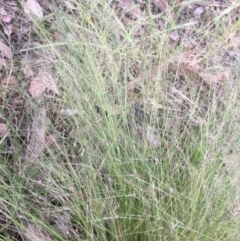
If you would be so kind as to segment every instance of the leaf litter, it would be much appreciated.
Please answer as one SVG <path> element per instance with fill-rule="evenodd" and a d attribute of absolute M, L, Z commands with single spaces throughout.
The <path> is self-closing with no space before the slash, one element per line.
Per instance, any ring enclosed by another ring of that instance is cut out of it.
<path fill-rule="evenodd" d="M 1 123 L 0 124 L 0 137 L 4 137 L 6 134 L 8 130 L 7 124 Z"/>
<path fill-rule="evenodd" d="M 12 53 L 11 48 L 1 41 L 1 38 L 0 40 L 0 53 L 2 57 L 5 57 L 9 59 L 12 59 Z"/>
<path fill-rule="evenodd" d="M 39 18 L 43 18 L 43 11 L 40 5 L 37 1 L 38 0 L 27 0 L 24 5 L 24 11 L 28 14 L 33 14 L 33 15 L 38 17 Z"/>
<path fill-rule="evenodd" d="M 56 82 L 53 78 L 51 74 L 46 72 L 44 73 L 40 73 L 37 77 L 33 78 L 30 84 L 29 91 L 29 92 L 33 98 L 40 98 L 47 89 L 50 90 L 52 90 L 55 94 L 59 94 L 59 91 Z M 31 76 L 31 73 L 30 74 Z"/>

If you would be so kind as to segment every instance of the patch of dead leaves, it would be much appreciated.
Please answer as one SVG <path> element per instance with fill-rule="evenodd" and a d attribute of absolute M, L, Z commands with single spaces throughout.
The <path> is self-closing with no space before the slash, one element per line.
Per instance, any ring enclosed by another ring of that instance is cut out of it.
<path fill-rule="evenodd" d="M 73 10 L 77 10 L 78 8 L 74 6 L 74 4 L 69 1 L 64 1 L 65 5 L 67 8 L 68 9 L 71 11 Z"/>
<path fill-rule="evenodd" d="M 62 109 L 58 112 L 62 115 L 68 116 L 72 116 L 78 114 L 78 111 L 73 109 Z"/>
<path fill-rule="evenodd" d="M 157 131 L 154 127 L 148 126 L 147 127 L 146 134 L 146 138 L 151 147 L 157 147 L 159 146 L 161 142 L 158 133 L 157 135 Z"/>
<path fill-rule="evenodd" d="M 0 57 L 0 70 L 2 67 L 6 67 L 7 65 L 6 61 L 4 60 L 5 59 Z"/>
<path fill-rule="evenodd" d="M 7 124 L 1 123 L 0 124 L 0 137 L 4 137 L 7 133 L 8 129 Z"/>
<path fill-rule="evenodd" d="M 5 57 L 9 59 L 12 59 L 12 53 L 11 48 L 1 41 L 0 42 L 0 57 L 4 58 Z"/>
<path fill-rule="evenodd" d="M 57 142 L 57 135 L 55 134 L 51 134 L 45 137 L 45 141 L 46 145 L 51 146 L 51 145 L 55 145 Z"/>
<path fill-rule="evenodd" d="M 0 7 L 0 21 L 6 23 L 10 23 L 12 19 L 14 16 L 13 12 L 12 14 L 10 14 L 6 11 L 4 7 Z"/>
<path fill-rule="evenodd" d="M 24 66 L 23 71 L 23 72 L 27 78 L 31 78 L 34 77 L 35 74 L 33 70 L 27 66 Z"/>
<path fill-rule="evenodd" d="M 152 1 L 154 2 L 156 6 L 158 6 L 161 10 L 162 11 L 166 11 L 168 8 L 168 2 L 165 0 L 156 0 Z"/>
<path fill-rule="evenodd" d="M 180 39 L 180 35 L 179 37 L 178 31 L 172 31 L 169 36 L 171 40 L 172 40 L 176 42 Z"/>
<path fill-rule="evenodd" d="M 14 76 L 4 77 L 2 80 L 2 84 L 10 86 L 16 84 L 17 82 L 17 77 L 13 75 Z"/>
<path fill-rule="evenodd" d="M 59 94 L 59 91 L 56 82 L 53 78 L 51 74 L 46 72 L 42 72 L 44 73 L 41 73 L 36 77 L 32 80 L 29 88 L 29 92 L 33 98 L 40 98 L 47 89 L 52 91 L 56 94 Z"/>
<path fill-rule="evenodd" d="M 219 71 L 213 74 L 211 73 L 206 73 L 208 72 L 204 73 L 205 72 L 201 73 L 200 72 L 200 76 L 204 79 L 204 81 L 211 85 L 212 84 L 216 84 L 224 81 L 229 78 L 229 72 L 226 70 L 219 70 Z"/>
<path fill-rule="evenodd" d="M 24 5 L 24 9 L 25 13 L 30 14 L 28 15 L 33 15 L 41 19 L 42 17 L 43 19 L 43 12 L 42 8 L 39 3 L 35 0 L 27 0 Z"/>

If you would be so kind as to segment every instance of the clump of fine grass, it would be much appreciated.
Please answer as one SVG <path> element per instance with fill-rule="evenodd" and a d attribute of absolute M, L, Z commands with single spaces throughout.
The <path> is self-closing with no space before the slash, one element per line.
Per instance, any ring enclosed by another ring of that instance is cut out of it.
<path fill-rule="evenodd" d="M 40 161 L 40 172 L 27 179 L 15 169 L 9 168 L 7 163 L 3 162 L 0 169 L 4 177 L 1 181 L 2 207 L 1 215 L 5 221 L 2 230 L 4 237 L 20 236 L 24 240 L 132 240 L 238 240 L 239 236 L 238 232 L 239 218 L 234 214 L 237 204 L 232 205 L 236 197 L 236 184 L 229 175 L 233 169 L 225 167 L 227 158 L 236 155 L 239 138 L 237 131 L 238 93 L 234 70 L 222 88 L 224 95 L 219 97 L 219 92 L 194 75 L 185 74 L 179 80 L 171 61 L 188 47 L 183 43 L 173 48 L 168 36 L 174 27 L 166 25 L 163 32 L 159 31 L 154 19 L 162 17 L 150 15 L 144 26 L 147 34 L 136 38 L 132 26 L 128 27 L 122 26 L 119 19 L 112 7 L 104 1 L 98 5 L 93 4 L 90 9 L 88 5 L 75 2 L 79 12 L 74 15 L 55 10 L 55 27 L 61 35 L 61 46 L 56 43 L 51 43 L 51 53 L 46 59 L 54 66 L 53 70 L 61 88 L 61 95 L 53 102 L 46 100 L 50 121 L 48 133 L 58 134 L 57 144 L 47 147 L 44 159 Z M 59 115 L 60 109 L 76 110 L 77 114 L 69 117 Z M 205 31 L 202 27 L 198 32 L 198 39 L 205 35 Z M 217 49 L 203 61 L 207 62 L 219 50 Z M 132 80 L 137 80 L 133 88 L 128 87 Z M 217 39 L 212 44 L 217 46 L 221 40 Z M 184 91 L 184 85 L 189 86 L 188 90 Z M 214 30 L 208 34 L 214 36 Z"/>

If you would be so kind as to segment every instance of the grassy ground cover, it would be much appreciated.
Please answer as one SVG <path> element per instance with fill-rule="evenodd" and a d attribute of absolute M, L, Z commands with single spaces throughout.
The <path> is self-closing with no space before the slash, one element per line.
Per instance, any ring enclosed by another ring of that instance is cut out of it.
<path fill-rule="evenodd" d="M 2 77 L 15 75 L 20 81 L 12 85 L 6 84 L 1 86 L 1 124 L 9 129 L 1 134 L 0 149 L 0 236 L 1 240 L 85 240 L 104 241 L 113 240 L 130 241 L 167 240 L 182 241 L 239 240 L 239 190 L 238 186 L 240 130 L 240 106 L 239 102 L 240 84 L 239 76 L 240 62 L 239 35 L 240 23 L 238 16 L 240 5 L 237 1 L 213 1 L 156 1 L 107 1 L 103 0 L 87 1 L 71 0 L 52 2 L 47 7 L 40 1 L 46 13 L 43 18 L 27 15 L 32 30 L 24 37 L 25 43 L 9 42 L 12 49 L 16 48 L 15 60 L 9 68 L 2 68 Z M 18 4 L 19 11 L 23 11 L 25 4 Z M 43 85 L 47 85 L 47 89 L 40 92 Z M 24 103 L 19 105 L 20 98 Z"/>

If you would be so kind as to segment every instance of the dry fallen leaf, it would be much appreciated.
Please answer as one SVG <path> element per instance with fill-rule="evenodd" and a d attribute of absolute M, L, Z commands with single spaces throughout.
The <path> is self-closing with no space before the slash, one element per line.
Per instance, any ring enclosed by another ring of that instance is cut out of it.
<path fill-rule="evenodd" d="M 59 94 L 59 91 L 55 81 L 50 73 L 45 72 L 40 74 L 39 75 L 37 78 L 38 80 L 44 84 L 45 84 L 45 85 L 48 89 L 53 91 L 55 94 Z"/>
<path fill-rule="evenodd" d="M 178 31 L 172 31 L 169 36 L 171 40 L 172 39 L 174 41 L 178 41 L 180 37 L 178 33 Z"/>
<path fill-rule="evenodd" d="M 2 137 L 7 133 L 8 127 L 7 129 L 7 124 L 1 123 L 0 124 L 0 137 Z"/>
<path fill-rule="evenodd" d="M 50 5 L 49 0 L 40 0 L 39 2 L 41 6 L 45 9 L 48 9 L 49 7 L 49 3 Z"/>
<path fill-rule="evenodd" d="M 32 69 L 26 66 L 23 68 L 23 72 L 27 78 L 29 78 L 34 77 L 34 73 Z"/>
<path fill-rule="evenodd" d="M 158 7 L 162 10 L 160 11 L 166 11 L 168 8 L 168 4 L 166 0 L 154 0 L 153 2 L 155 3 L 157 7 Z"/>
<path fill-rule="evenodd" d="M 31 26 L 30 26 L 29 22 L 27 23 L 22 23 L 21 28 L 21 34 L 23 35 L 27 33 L 31 30 Z"/>
<path fill-rule="evenodd" d="M 16 76 L 11 76 L 7 77 L 4 77 L 2 80 L 2 84 L 9 85 L 9 86 L 12 85 L 16 84 L 17 80 Z"/>
<path fill-rule="evenodd" d="M 64 2 L 66 6 L 69 10 L 76 10 L 77 9 L 72 3 L 68 1 L 64 1 Z"/>
<path fill-rule="evenodd" d="M 223 81 L 227 79 L 229 75 L 229 72 L 227 71 L 219 71 L 219 72 L 215 74 L 207 73 L 201 73 L 200 75 L 204 80 L 205 81 L 209 84 L 215 84 Z"/>
<path fill-rule="evenodd" d="M 72 116 L 78 114 L 78 111 L 73 109 L 61 109 L 59 112 L 60 114 L 68 116 Z"/>
<path fill-rule="evenodd" d="M 158 135 L 157 136 L 157 131 L 154 127 L 148 126 L 147 127 L 146 134 L 146 138 L 149 143 L 152 147 L 156 147 L 160 145 L 161 141 L 160 143 L 160 139 Z"/>
<path fill-rule="evenodd" d="M 201 16 L 204 12 L 204 7 L 201 6 L 197 7 L 194 11 L 194 15 L 196 18 L 200 18 Z"/>
<path fill-rule="evenodd" d="M 45 137 L 45 143 L 48 145 L 52 145 L 57 143 L 57 135 L 55 134 L 51 134 Z"/>
<path fill-rule="evenodd" d="M 138 19 L 142 17 L 143 20 L 146 16 L 146 12 L 141 10 L 140 6 L 139 6 L 135 4 L 134 6 L 133 4 L 133 10 L 132 8 L 131 14 L 134 19 Z"/>
<path fill-rule="evenodd" d="M 229 34 L 228 40 L 227 40 L 229 48 L 230 47 L 232 47 L 237 50 L 239 48 L 240 44 L 240 36 L 236 33 L 232 33 L 234 34 Z"/>
<path fill-rule="evenodd" d="M 32 168 L 32 164 L 36 164 L 34 161 L 43 154 L 45 147 L 45 143 L 46 123 L 46 111 L 45 106 L 41 106 L 35 114 L 35 115 L 32 122 L 31 129 L 31 134 L 30 139 L 27 146 L 27 151 L 25 157 L 26 163 L 26 167 L 28 170 Z"/>
<path fill-rule="evenodd" d="M 133 2 L 133 0 L 120 0 L 122 1 L 118 1 L 118 6 L 122 8 L 125 8 L 130 6 Z"/>
<path fill-rule="evenodd" d="M 163 12 L 165 12 L 168 17 L 169 22 L 174 22 L 174 19 L 172 15 L 169 7 L 168 2 L 167 0 L 153 0 L 152 2 Z"/>
<path fill-rule="evenodd" d="M 10 24 L 6 24 L 4 31 L 4 33 L 8 36 L 10 36 L 12 33 L 12 25 Z"/>
<path fill-rule="evenodd" d="M 43 12 L 41 7 L 37 1 L 35 0 L 27 0 L 24 6 L 24 11 L 28 14 L 32 14 L 38 17 L 39 18 L 43 18 Z"/>
<path fill-rule="evenodd" d="M 47 88 L 46 85 L 36 79 L 32 80 L 29 88 L 29 92 L 33 98 L 37 98 L 41 97 Z"/>
<path fill-rule="evenodd" d="M 8 23 L 12 20 L 12 16 L 11 15 L 8 15 L 1 17 L 1 20 L 6 23 Z"/>
<path fill-rule="evenodd" d="M 6 2 L 7 5 L 13 6 L 17 6 L 17 2 L 11 1 Z"/>
<path fill-rule="evenodd" d="M 9 47 L 5 44 L 0 41 L 0 49 L 2 57 L 7 57 L 9 59 L 13 58 L 12 57 L 12 52 L 10 48 L 11 47 Z"/>
<path fill-rule="evenodd" d="M 7 13 L 5 9 L 3 8 L 5 7 L 0 7 L 0 15 L 7 15 Z"/>
<path fill-rule="evenodd" d="M 37 76 L 37 77 L 32 80 L 30 85 L 29 92 L 32 96 L 33 98 L 37 98 L 41 97 L 46 90 L 47 89 L 51 90 L 55 93 L 58 94 L 59 92 L 56 83 L 52 77 L 51 74 L 47 73 L 42 73 Z"/>
<path fill-rule="evenodd" d="M 4 59 L 2 58 L 0 58 L 0 70 L 2 66 L 6 66 L 6 63 Z"/>

